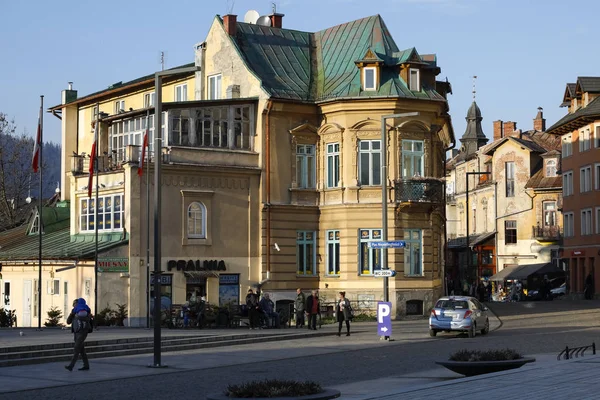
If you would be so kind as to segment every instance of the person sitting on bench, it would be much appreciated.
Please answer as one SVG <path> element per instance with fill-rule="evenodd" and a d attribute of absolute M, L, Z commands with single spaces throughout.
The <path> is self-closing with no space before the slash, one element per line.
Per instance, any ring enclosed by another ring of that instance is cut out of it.
<path fill-rule="evenodd" d="M 264 293 L 263 297 L 260 302 L 259 306 L 262 311 L 267 319 L 272 319 L 273 323 L 272 326 L 279 328 L 280 326 L 280 318 L 279 313 L 275 312 L 274 308 L 275 308 L 273 301 L 270 299 L 270 295 L 268 293 Z"/>

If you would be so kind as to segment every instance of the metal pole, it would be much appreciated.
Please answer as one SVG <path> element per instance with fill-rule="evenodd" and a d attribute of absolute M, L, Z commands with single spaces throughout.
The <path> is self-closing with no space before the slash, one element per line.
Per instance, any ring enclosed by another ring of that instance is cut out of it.
<path fill-rule="evenodd" d="M 161 367 L 161 264 L 161 174 L 162 152 L 162 78 L 158 73 L 155 76 L 155 125 L 155 143 L 154 147 L 155 157 L 154 186 L 154 288 L 154 358 L 153 367 Z"/>
<path fill-rule="evenodd" d="M 99 129 L 100 115 L 99 102 L 96 105 L 97 113 L 94 134 L 94 140 L 96 144 L 96 152 L 95 159 L 91 160 L 94 164 L 94 173 L 96 177 L 95 198 L 94 216 L 95 236 L 95 245 L 94 268 L 94 280 L 95 284 L 94 291 L 94 315 L 98 315 L 98 224 L 98 208 L 99 204 L 98 202 L 99 182 L 98 169 L 99 139 Z"/>
<path fill-rule="evenodd" d="M 41 102 L 40 111 L 40 134 L 39 153 L 39 196 L 38 227 L 39 245 L 38 264 L 39 268 L 38 275 L 38 330 L 41 330 L 41 321 L 42 319 L 41 314 L 42 306 L 41 308 L 42 298 L 42 232 L 43 228 L 42 224 L 43 204 L 43 130 L 43 94 L 40 97 Z"/>
<path fill-rule="evenodd" d="M 146 151 L 146 190 L 146 221 L 147 225 L 146 234 L 146 274 L 147 278 L 146 291 L 146 304 L 147 308 L 146 317 L 146 328 L 150 329 L 150 258 L 150 190 L 149 186 L 150 182 L 149 175 L 149 170 L 150 154 L 149 147 Z M 149 116 L 150 112 L 148 109 L 146 119 L 146 125 L 147 133 L 149 136 L 150 130 L 150 123 Z"/>

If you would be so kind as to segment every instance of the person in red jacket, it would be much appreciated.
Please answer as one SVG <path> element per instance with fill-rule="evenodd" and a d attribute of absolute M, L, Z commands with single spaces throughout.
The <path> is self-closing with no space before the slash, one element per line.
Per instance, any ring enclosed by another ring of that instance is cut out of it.
<path fill-rule="evenodd" d="M 308 329 L 316 330 L 317 316 L 320 312 L 320 306 L 318 294 L 318 290 L 313 290 L 311 295 L 307 298 L 306 305 L 306 313 L 308 317 Z"/>

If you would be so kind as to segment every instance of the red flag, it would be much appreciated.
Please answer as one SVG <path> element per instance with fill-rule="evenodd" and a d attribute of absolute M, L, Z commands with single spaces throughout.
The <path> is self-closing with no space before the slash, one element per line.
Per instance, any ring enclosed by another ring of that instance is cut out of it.
<path fill-rule="evenodd" d="M 42 128 L 41 124 L 42 112 L 42 107 L 40 107 L 38 122 L 37 133 L 33 151 L 32 162 L 32 166 L 34 173 L 37 173 L 39 169 L 39 161 L 41 148 Z"/>
<path fill-rule="evenodd" d="M 94 174 L 94 165 L 96 157 L 96 141 L 94 141 L 91 152 L 90 160 L 89 165 L 89 170 L 88 191 L 88 197 L 91 197 L 92 193 L 93 180 Z"/>
<path fill-rule="evenodd" d="M 146 153 L 146 149 L 148 145 L 148 130 L 149 132 L 148 125 L 144 135 L 143 144 L 142 150 L 140 167 L 138 170 L 138 174 L 141 178 L 143 174 L 144 162 Z"/>

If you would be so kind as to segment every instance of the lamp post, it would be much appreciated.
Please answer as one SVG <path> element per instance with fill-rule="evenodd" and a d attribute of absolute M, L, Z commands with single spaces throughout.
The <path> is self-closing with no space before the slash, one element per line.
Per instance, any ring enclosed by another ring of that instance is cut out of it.
<path fill-rule="evenodd" d="M 491 172 L 467 172 L 466 175 L 466 234 L 467 256 L 467 274 L 471 268 L 471 257 L 472 259 L 471 252 L 470 240 L 469 227 L 469 176 L 474 175 L 472 176 L 485 175 L 491 175 Z"/>
<path fill-rule="evenodd" d="M 154 319 L 154 355 L 152 367 L 157 368 L 166 367 L 161 364 L 161 194 L 161 176 L 162 154 L 162 83 L 163 77 L 199 71 L 197 66 L 190 67 L 178 68 L 165 71 L 160 71 L 155 73 L 155 131 L 154 156 L 155 167 L 154 176 L 154 288 L 154 311 L 153 315 Z"/>
<path fill-rule="evenodd" d="M 388 240 L 388 230 L 387 207 L 388 198 L 387 187 L 387 137 L 386 120 L 388 119 L 408 117 L 418 116 L 419 112 L 407 112 L 409 113 L 404 113 L 385 115 L 381 116 L 381 145 L 382 153 L 381 160 L 382 200 L 382 239 L 384 242 Z M 389 303 L 389 283 L 387 275 L 383 280 L 384 301 Z M 382 269 L 389 269 L 387 262 L 387 248 L 381 248 L 382 256 L 381 254 Z"/>

